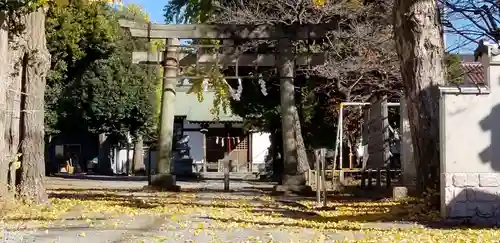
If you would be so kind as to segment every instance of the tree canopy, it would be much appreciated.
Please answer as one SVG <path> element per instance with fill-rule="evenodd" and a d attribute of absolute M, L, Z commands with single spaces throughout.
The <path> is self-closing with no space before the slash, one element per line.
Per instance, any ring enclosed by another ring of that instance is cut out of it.
<path fill-rule="evenodd" d="M 138 18 L 144 18 L 136 8 L 115 9 L 108 5 L 100 2 L 85 4 L 71 3 L 68 7 L 52 6 L 47 14 L 47 40 L 49 49 L 52 55 L 51 70 L 47 81 L 48 87 L 46 94 L 47 107 L 46 118 L 47 132 L 53 134 L 62 131 L 90 131 L 96 133 L 104 133 L 144 132 L 154 125 L 154 115 L 155 87 L 157 82 L 156 73 L 150 72 L 149 68 L 131 63 L 131 55 L 133 48 L 144 48 L 146 42 L 133 40 L 127 33 L 120 28 L 117 21 L 119 17 Z"/>

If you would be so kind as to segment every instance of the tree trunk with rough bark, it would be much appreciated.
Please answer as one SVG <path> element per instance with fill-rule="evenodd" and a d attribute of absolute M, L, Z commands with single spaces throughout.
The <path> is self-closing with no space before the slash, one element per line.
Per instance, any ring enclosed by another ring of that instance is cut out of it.
<path fill-rule="evenodd" d="M 5 13 L 0 12 L 0 195 L 5 195 L 8 190 L 8 152 L 8 146 L 5 134 L 6 129 L 7 125 L 7 101 L 8 73 L 10 69 L 10 64 L 8 58 L 8 31 L 6 15 Z"/>
<path fill-rule="evenodd" d="M 297 106 L 295 100 L 294 69 L 294 54 L 292 50 L 292 42 L 284 39 L 280 41 L 279 69 L 280 79 L 280 94 L 282 123 L 283 145 L 283 157 L 284 163 L 283 186 L 286 191 L 300 191 L 304 189 L 305 181 L 305 172 L 310 168 L 307 160 L 307 156 L 301 131 L 301 126 Z"/>
<path fill-rule="evenodd" d="M 134 145 L 133 160 L 133 164 L 132 173 L 134 173 L 140 170 L 145 168 L 144 163 L 144 156 L 143 143 L 143 139 L 142 135 L 138 135 L 136 139 L 135 140 Z"/>
<path fill-rule="evenodd" d="M 11 67 L 9 77 L 10 81 L 9 86 L 9 90 L 7 93 L 7 109 L 11 112 L 7 113 L 6 139 L 8 146 L 9 174 L 9 182 L 11 187 L 15 188 L 20 179 L 16 176 L 20 173 L 14 162 L 17 160 L 17 155 L 20 151 L 20 136 L 21 105 L 21 100 L 23 96 L 21 87 L 22 81 L 25 77 L 23 57 L 25 55 L 27 39 L 26 40 L 27 34 L 26 29 L 22 30 L 14 31 L 8 35 L 10 35 L 9 49 L 9 59 Z M 20 25 L 25 25 L 26 19 L 23 17 L 12 17 L 11 21 L 19 24 Z"/>
<path fill-rule="evenodd" d="M 22 155 L 21 162 L 21 175 L 19 187 L 19 196 L 25 201 L 35 203 L 48 203 L 48 199 L 45 187 L 44 136 L 44 106 L 45 78 L 50 67 L 50 55 L 46 45 L 45 28 L 45 10 L 42 8 L 24 16 L 25 20 L 26 48 L 23 57 L 23 62 L 24 76 L 22 84 L 22 92 L 26 94 L 22 96 L 21 103 L 21 143 L 20 147 Z"/>
<path fill-rule="evenodd" d="M 417 190 L 422 193 L 428 188 L 439 190 L 439 162 L 440 158 L 439 143 L 439 117 L 438 104 L 439 94 L 438 85 L 445 85 L 445 72 L 443 64 L 444 46 L 438 8 L 435 0 L 396 0 L 394 7 L 394 28 L 396 47 L 401 64 L 402 79 L 405 89 L 405 97 L 408 102 L 408 114 L 417 169 Z"/>

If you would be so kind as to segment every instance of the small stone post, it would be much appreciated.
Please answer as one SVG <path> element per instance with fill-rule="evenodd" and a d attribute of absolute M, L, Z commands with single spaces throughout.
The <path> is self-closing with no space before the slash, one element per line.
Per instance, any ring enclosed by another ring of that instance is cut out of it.
<path fill-rule="evenodd" d="M 316 184 L 316 197 L 317 205 L 319 206 L 321 202 L 321 182 L 320 163 L 320 152 L 317 148 L 317 150 L 315 150 L 315 166 Z"/>
<path fill-rule="evenodd" d="M 403 186 L 395 187 L 393 189 L 393 198 L 397 199 L 402 198 L 408 196 L 408 191 L 415 187 L 416 177 L 416 169 L 413 156 L 413 150 L 411 134 L 410 128 L 410 124 L 408 118 L 408 112 L 406 102 L 406 100 L 403 96 L 400 100 L 400 130 L 401 134 L 400 139 L 401 152 L 400 156 L 401 166 L 402 182 Z"/>
<path fill-rule="evenodd" d="M 416 174 L 416 169 L 414 161 L 412 141 L 410 128 L 410 124 L 408 118 L 406 100 L 403 98 L 401 98 L 400 105 L 400 112 L 401 148 L 401 165 L 403 185 L 408 186 L 415 186 Z"/>
<path fill-rule="evenodd" d="M 326 148 L 322 148 L 320 151 L 321 165 L 321 181 L 323 196 L 323 207 L 326 208 L 327 206 L 327 201 L 326 174 L 326 154 L 327 150 Z M 333 174 L 333 178 L 335 178 L 335 170 L 332 170 Z"/>
<path fill-rule="evenodd" d="M 151 146 L 149 146 L 148 149 L 148 169 L 147 173 L 148 179 L 148 186 L 151 186 L 151 183 L 152 179 L 151 181 L 152 171 L 152 161 L 151 157 L 152 153 L 151 150 Z"/>
<path fill-rule="evenodd" d="M 316 194 L 317 206 L 318 208 L 323 207 L 321 206 L 326 207 L 327 201 L 326 203 L 327 198 L 326 181 L 326 172 L 325 174 L 326 166 L 326 155 L 327 149 L 325 148 L 319 148 L 321 149 L 316 149 L 314 152 L 315 156 L 315 160 L 316 182 Z M 321 201 L 321 195 L 323 192 L 323 204 Z M 335 172 L 335 170 L 332 171 Z"/>
<path fill-rule="evenodd" d="M 230 189 L 230 178 L 229 174 L 230 168 L 231 164 L 230 166 L 231 161 L 230 161 L 228 153 L 226 151 L 224 158 L 224 191 L 228 192 Z"/>

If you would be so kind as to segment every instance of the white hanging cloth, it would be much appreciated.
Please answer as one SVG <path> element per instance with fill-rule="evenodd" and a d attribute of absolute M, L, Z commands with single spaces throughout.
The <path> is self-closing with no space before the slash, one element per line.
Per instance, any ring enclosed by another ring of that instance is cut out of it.
<path fill-rule="evenodd" d="M 203 92 L 204 92 L 208 91 L 209 83 L 209 79 L 207 78 L 205 78 L 202 83 L 202 88 Z"/>

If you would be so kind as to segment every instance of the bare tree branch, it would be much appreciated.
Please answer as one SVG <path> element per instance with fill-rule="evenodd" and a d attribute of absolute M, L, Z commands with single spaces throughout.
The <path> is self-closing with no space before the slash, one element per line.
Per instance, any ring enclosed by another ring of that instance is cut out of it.
<path fill-rule="evenodd" d="M 443 16 L 443 24 L 445 27 L 445 32 L 450 35 L 463 37 L 468 41 L 463 43 L 459 43 L 455 46 L 452 46 L 452 49 L 457 49 L 470 44 L 471 43 L 477 43 L 483 39 L 489 39 L 495 41 L 500 41 L 500 32 L 498 27 L 500 23 L 500 6 L 498 0 L 483 0 L 479 1 L 475 0 L 440 0 L 440 4 L 442 8 Z"/>
<path fill-rule="evenodd" d="M 372 95 L 381 93 L 386 94 L 390 97 L 399 97 L 402 87 L 400 81 L 399 63 L 395 49 L 393 38 L 391 14 L 393 1 L 377 1 L 365 5 L 362 1 L 342 0 L 330 0 L 320 9 L 309 0 L 273 0 L 269 1 L 245 0 L 243 4 L 237 4 L 221 6 L 223 14 L 219 15 L 211 21 L 218 23 L 247 24 L 266 24 L 286 26 L 309 24 L 327 23 L 337 27 L 328 33 L 324 39 L 316 43 L 295 41 L 297 52 L 311 52 L 315 51 L 327 53 L 327 60 L 325 64 L 308 70 L 308 74 L 325 78 L 329 81 L 317 87 L 315 91 L 324 93 L 331 97 L 331 114 L 337 114 L 336 104 L 344 101 L 367 102 Z M 352 135 L 359 133 L 361 114 L 356 108 L 352 108 L 345 120 L 346 131 L 351 131 Z M 270 47 L 276 43 L 267 42 Z M 245 43 L 251 46 L 258 43 Z M 254 46 L 256 50 L 259 46 Z"/>

